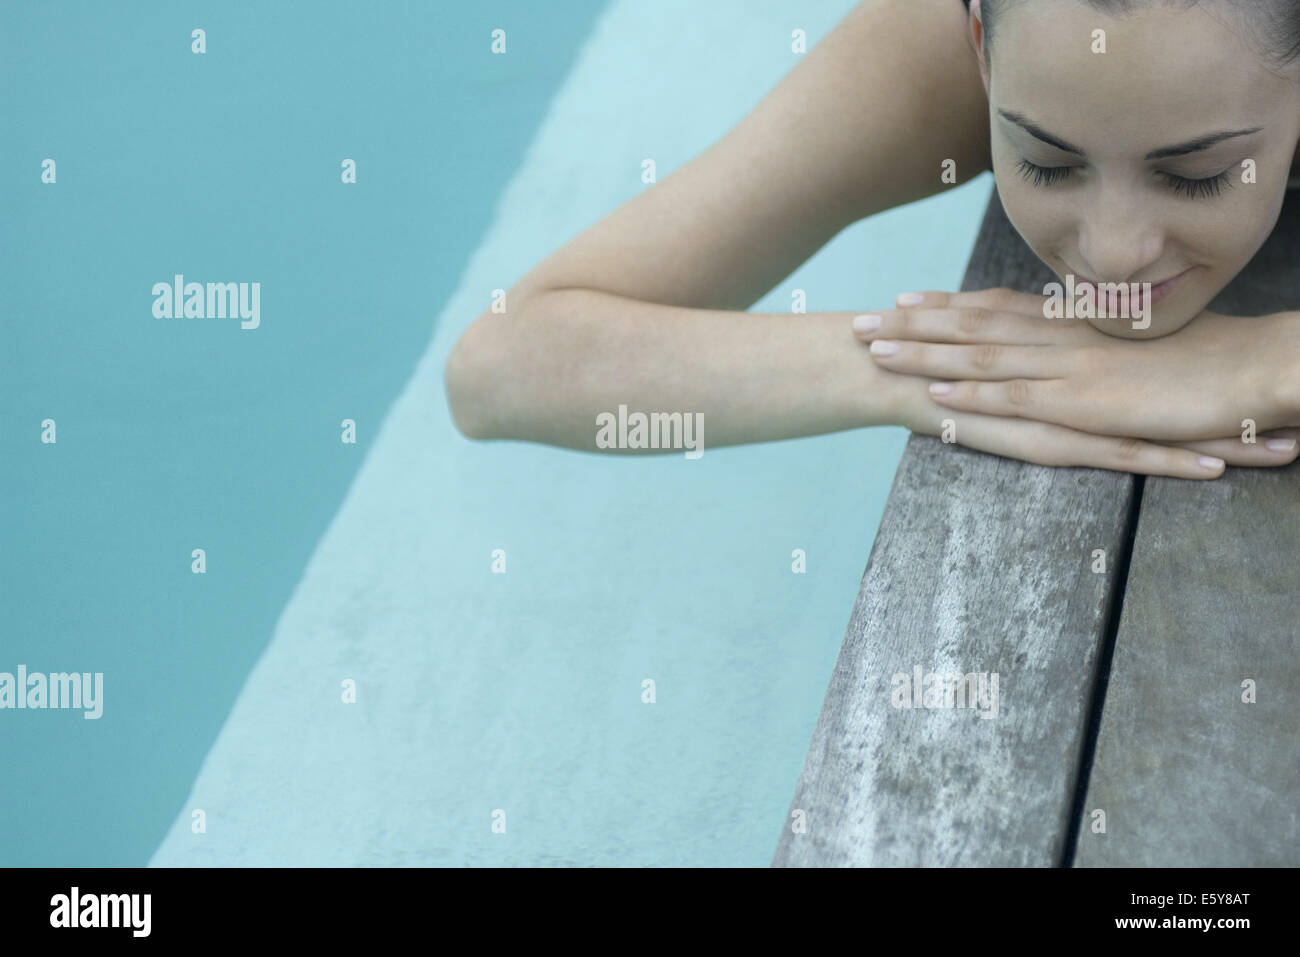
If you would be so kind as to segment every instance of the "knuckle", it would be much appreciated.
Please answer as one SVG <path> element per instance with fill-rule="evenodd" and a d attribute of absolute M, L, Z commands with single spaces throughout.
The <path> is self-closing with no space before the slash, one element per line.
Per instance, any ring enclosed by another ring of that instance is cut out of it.
<path fill-rule="evenodd" d="M 1010 404 L 1017 406 L 1023 406 L 1029 404 L 1031 397 L 1031 390 L 1029 382 L 1024 379 L 1013 379 L 1008 382 L 1006 389 L 1007 398 Z"/>
<path fill-rule="evenodd" d="M 957 317 L 957 326 L 960 331 L 973 334 L 978 333 L 986 329 L 992 317 L 993 313 L 988 309 L 981 307 L 967 307 L 960 310 Z"/>
<path fill-rule="evenodd" d="M 1000 345 L 989 343 L 981 343 L 975 347 L 972 359 L 975 368 L 982 370 L 989 370 L 994 366 L 1001 355 L 1002 351 Z"/>
<path fill-rule="evenodd" d="M 1115 440 L 1113 448 L 1117 460 L 1124 462 L 1134 462 L 1146 445 L 1143 441 L 1134 437 L 1125 437 Z"/>

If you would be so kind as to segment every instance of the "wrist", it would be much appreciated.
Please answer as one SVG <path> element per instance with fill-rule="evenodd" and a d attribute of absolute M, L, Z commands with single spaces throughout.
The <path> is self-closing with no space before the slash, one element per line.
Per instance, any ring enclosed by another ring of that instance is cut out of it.
<path fill-rule="evenodd" d="M 1273 361 L 1269 376 L 1272 387 L 1271 398 L 1282 427 L 1300 426 L 1300 312 L 1288 312 L 1277 315 L 1280 326 L 1278 340 L 1270 351 Z"/>
<path fill-rule="evenodd" d="M 872 366 L 872 386 L 878 398 L 877 407 L 872 413 L 874 420 L 871 424 L 900 427 L 915 431 L 922 402 L 928 403 L 928 395 L 922 396 L 925 380 L 918 377 L 897 373 L 881 368 L 868 356 L 867 360 Z M 866 352 L 864 344 L 861 349 Z"/>
<path fill-rule="evenodd" d="M 822 321 L 830 374 L 822 377 L 831 392 L 822 399 L 840 411 L 853 428 L 906 425 L 908 415 L 906 381 L 910 378 L 881 368 L 871 357 L 867 344 L 857 339 L 851 332 L 852 313 L 836 312 L 823 314 L 817 321 Z"/>
<path fill-rule="evenodd" d="M 883 380 L 882 389 L 889 397 L 890 418 L 887 424 L 904 428 L 916 433 L 933 435 L 937 434 L 943 417 L 952 415 L 951 411 L 945 409 L 934 402 L 928 391 L 929 384 L 934 380 L 930 378 L 879 370 Z"/>

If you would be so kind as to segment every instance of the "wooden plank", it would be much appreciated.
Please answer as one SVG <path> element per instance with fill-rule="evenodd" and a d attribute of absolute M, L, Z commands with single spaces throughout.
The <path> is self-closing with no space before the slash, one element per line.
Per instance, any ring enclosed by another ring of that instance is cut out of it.
<path fill-rule="evenodd" d="M 897 473 L 776 853 L 773 866 L 840 865 L 998 866 L 1051 865 L 1063 861 L 1073 817 L 1077 776 L 1099 660 L 1136 483 L 1132 475 L 1092 469 L 1051 469 L 980 453 L 930 437 L 912 436 Z M 983 223 L 962 288 L 1010 287 L 1039 292 L 1053 278 L 1009 224 L 995 192 Z M 896 674 L 912 675 L 918 665 L 926 672 L 998 674 L 997 717 L 982 719 L 976 709 L 895 708 L 891 698 Z M 1092 552 L 1101 547 L 1108 555 L 1107 574 L 1092 573 Z"/>
<path fill-rule="evenodd" d="M 1300 496 L 1300 462 L 1285 469 L 1230 468 L 1220 480 L 1204 483 L 1150 477 L 1145 481 L 1134 550 L 1075 858 L 1076 866 L 1300 866 Z M 1300 197 L 1292 190 L 1273 235 L 1252 262 L 1211 307 L 1228 315 L 1260 315 L 1300 306 Z M 1093 833 L 1093 810 L 1105 811 L 1106 833 Z M 1256 682 L 1256 704 L 1244 703 L 1242 682 Z"/>

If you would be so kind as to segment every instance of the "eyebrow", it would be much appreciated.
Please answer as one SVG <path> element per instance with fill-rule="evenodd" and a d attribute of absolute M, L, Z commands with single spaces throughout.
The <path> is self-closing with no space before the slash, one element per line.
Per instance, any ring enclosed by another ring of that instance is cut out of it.
<path fill-rule="evenodd" d="M 1203 135 L 1187 142 L 1150 151 L 1145 155 L 1144 160 L 1153 160 L 1185 155 L 1207 149 L 1225 140 L 1260 132 L 1264 127 L 1256 127 L 1247 129 L 1220 131 Z M 1005 119 L 1020 127 L 1038 139 L 1060 150 L 1086 158 L 1085 151 L 1047 132 L 1021 115 L 1010 111 L 999 109 L 999 114 Z"/>

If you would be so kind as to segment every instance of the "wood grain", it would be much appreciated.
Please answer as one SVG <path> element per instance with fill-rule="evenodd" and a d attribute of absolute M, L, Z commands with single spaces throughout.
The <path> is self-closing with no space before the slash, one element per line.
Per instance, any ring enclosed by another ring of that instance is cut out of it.
<path fill-rule="evenodd" d="M 1040 467 L 913 435 L 901 461 L 773 862 L 773 866 L 904 865 L 1053 865 L 1063 860 L 1072 814 L 1081 752 L 1135 481 L 1130 475 L 1100 470 Z M 1039 292 L 1052 277 L 1009 224 L 995 193 L 987 211 L 963 285 L 964 290 L 1004 286 Z M 894 674 L 911 674 L 918 664 L 926 672 L 999 674 L 998 716 L 982 719 L 974 709 L 896 708 L 891 700 Z M 1107 573 L 1092 572 L 1094 548 L 1107 551 Z"/>

